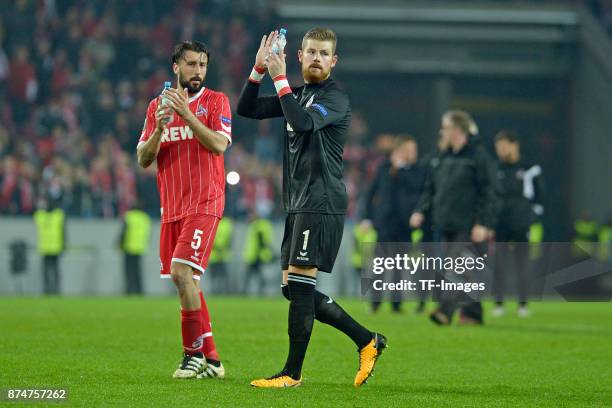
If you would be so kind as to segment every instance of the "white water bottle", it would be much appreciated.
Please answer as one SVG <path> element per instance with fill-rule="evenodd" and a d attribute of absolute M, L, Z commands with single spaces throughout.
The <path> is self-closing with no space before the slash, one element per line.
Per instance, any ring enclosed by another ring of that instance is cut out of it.
<path fill-rule="evenodd" d="M 171 82 L 167 81 L 165 83 L 164 81 L 164 86 L 163 90 L 161 94 L 161 105 L 163 106 L 167 106 L 169 103 L 168 99 L 165 95 L 165 91 L 170 88 L 171 88 Z M 161 120 L 163 121 L 161 122 L 165 124 L 168 123 L 170 120 L 170 118 L 169 118 Z"/>
<path fill-rule="evenodd" d="M 276 54 L 279 55 L 282 53 L 285 47 L 287 41 L 286 40 L 286 34 L 287 30 L 285 28 L 281 28 L 279 31 L 279 35 L 278 36 L 273 43 L 271 47 L 271 51 Z"/>

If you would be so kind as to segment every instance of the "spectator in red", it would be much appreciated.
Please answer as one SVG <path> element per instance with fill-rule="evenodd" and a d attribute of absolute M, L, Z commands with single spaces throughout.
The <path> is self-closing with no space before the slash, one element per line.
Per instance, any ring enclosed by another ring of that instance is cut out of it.
<path fill-rule="evenodd" d="M 173 17 L 169 16 L 163 16 L 158 26 L 153 29 L 151 33 L 151 44 L 155 44 L 155 48 L 158 48 L 161 52 L 163 49 L 163 55 L 171 54 L 175 41 L 173 30 Z"/>
<path fill-rule="evenodd" d="M 51 87 L 52 95 L 57 96 L 71 83 L 72 71 L 69 65 L 66 50 L 61 49 L 56 52 L 53 65 L 50 87 Z M 49 84 L 42 84 L 46 87 Z"/>
<path fill-rule="evenodd" d="M 42 174 L 42 179 L 40 191 L 42 197 L 46 197 L 52 200 L 61 207 L 69 190 L 71 182 L 70 183 L 71 172 L 70 165 L 62 158 L 58 154 L 51 159 L 51 163 L 44 167 Z"/>
<path fill-rule="evenodd" d="M 40 105 L 48 103 L 51 93 L 51 88 L 47 85 L 52 83 L 52 77 L 55 66 L 54 57 L 52 53 L 52 45 L 50 39 L 46 37 L 42 37 L 36 44 L 36 51 L 34 59 L 34 63 L 36 67 L 38 83 L 43 85 L 39 89 L 37 104 Z"/>
<path fill-rule="evenodd" d="M 227 44 L 229 45 L 228 54 L 228 62 L 227 66 L 230 71 L 230 76 L 233 80 L 232 87 L 240 87 L 242 83 L 242 79 L 239 79 L 246 69 L 250 62 L 246 57 L 250 40 L 250 36 L 244 26 L 244 20 L 239 17 L 235 17 L 230 22 L 227 32 Z"/>
<path fill-rule="evenodd" d="M 33 207 L 33 187 L 31 177 L 33 173 L 29 167 L 20 162 L 13 156 L 9 156 L 4 160 L 3 167 L 3 173 L 0 185 L 0 212 L 8 214 L 28 214 L 32 213 Z"/>
<path fill-rule="evenodd" d="M 345 183 L 349 200 L 348 199 L 349 204 L 347 209 L 346 216 L 348 219 L 354 218 L 357 212 L 357 206 L 360 201 L 360 197 L 362 194 L 365 187 L 363 176 L 361 173 L 357 164 L 353 164 L 348 166 L 345 172 Z"/>
<path fill-rule="evenodd" d="M 92 6 L 88 6 L 85 10 L 81 19 L 81 26 L 86 36 L 92 36 L 96 31 L 98 27 L 98 23 L 99 19 L 95 14 L 94 8 Z"/>
<path fill-rule="evenodd" d="M 24 46 L 17 46 L 14 53 L 14 56 L 10 64 L 9 73 L 8 86 L 9 94 L 12 98 L 13 108 L 13 120 L 19 124 L 23 124 L 27 119 L 29 114 L 30 106 L 36 99 L 38 87 L 34 66 L 29 62 L 29 50 Z"/>
<path fill-rule="evenodd" d="M 74 131 L 78 129 L 80 124 L 79 113 L 77 107 L 77 102 L 74 100 L 78 99 L 78 96 L 67 91 L 62 93 L 60 102 L 61 108 L 61 114 L 64 122 L 67 126 L 69 131 Z"/>
<path fill-rule="evenodd" d="M 134 169 L 130 166 L 131 160 L 126 152 L 121 152 L 113 165 L 115 185 L 117 196 L 117 203 L 118 215 L 121 216 L 135 205 L 136 201 L 136 179 Z"/>
<path fill-rule="evenodd" d="M 164 66 L 159 66 L 147 82 L 146 91 L 147 95 L 145 96 L 149 99 L 155 95 L 159 95 L 163 88 L 164 82 L 169 81 L 171 77 L 170 76 L 167 70 Z"/>
<path fill-rule="evenodd" d="M 106 218 L 110 218 L 114 216 L 114 207 L 113 186 L 110 165 L 106 157 L 99 155 L 93 160 L 90 175 L 90 180 L 94 205 L 94 215 Z"/>
<path fill-rule="evenodd" d="M 269 178 L 260 164 L 256 163 L 256 159 L 254 159 L 255 164 L 252 168 L 251 174 L 245 177 L 243 187 L 245 206 L 249 212 L 258 212 L 262 211 L 269 214 L 274 209 L 275 197 L 275 192 L 273 183 L 270 177 Z"/>

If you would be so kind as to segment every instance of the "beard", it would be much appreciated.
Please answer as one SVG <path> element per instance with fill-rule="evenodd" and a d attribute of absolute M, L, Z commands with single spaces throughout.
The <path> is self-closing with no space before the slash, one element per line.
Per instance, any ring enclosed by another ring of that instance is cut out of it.
<path fill-rule="evenodd" d="M 330 74 L 330 70 L 325 70 L 322 65 L 313 63 L 308 66 L 302 66 L 302 74 L 304 79 L 306 83 L 318 83 L 323 81 L 328 78 Z"/>
<path fill-rule="evenodd" d="M 204 79 L 202 78 L 197 77 L 193 77 L 188 80 L 186 80 L 181 76 L 179 76 L 179 83 L 181 87 L 181 89 L 187 88 L 189 94 L 194 94 L 200 91 L 204 85 Z M 200 82 L 196 85 L 193 84 L 192 81 L 198 81 Z"/>

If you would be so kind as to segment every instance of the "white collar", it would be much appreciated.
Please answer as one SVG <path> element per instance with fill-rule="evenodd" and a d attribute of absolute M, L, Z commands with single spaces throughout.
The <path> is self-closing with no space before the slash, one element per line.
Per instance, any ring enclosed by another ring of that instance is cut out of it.
<path fill-rule="evenodd" d="M 201 96 L 205 89 L 205 87 L 202 87 L 198 93 L 193 96 L 189 98 L 189 103 L 193 102 L 195 100 Z"/>

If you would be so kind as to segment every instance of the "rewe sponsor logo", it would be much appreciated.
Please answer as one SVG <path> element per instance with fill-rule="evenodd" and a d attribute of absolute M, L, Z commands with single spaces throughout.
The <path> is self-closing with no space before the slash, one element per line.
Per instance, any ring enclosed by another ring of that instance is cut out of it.
<path fill-rule="evenodd" d="M 175 142 L 185 140 L 189 140 L 193 139 L 193 131 L 189 126 L 185 125 L 186 126 L 177 126 L 171 127 L 164 129 L 161 139 L 161 143 L 168 142 Z"/>

